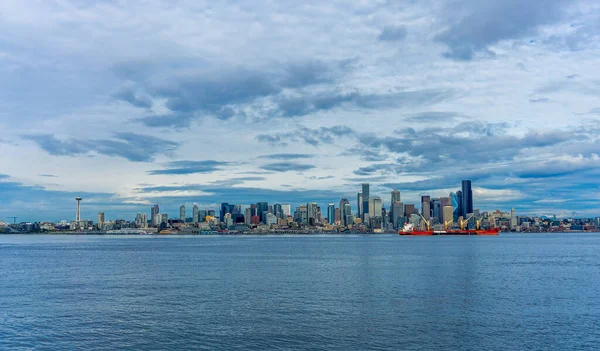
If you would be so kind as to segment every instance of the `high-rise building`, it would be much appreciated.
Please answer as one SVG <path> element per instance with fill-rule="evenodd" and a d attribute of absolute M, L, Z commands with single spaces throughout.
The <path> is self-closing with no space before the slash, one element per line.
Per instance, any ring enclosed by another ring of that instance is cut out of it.
<path fill-rule="evenodd" d="M 471 185 L 472 187 L 472 185 L 470 180 L 463 180 L 462 183 L 462 211 L 463 218 L 467 218 L 467 215 L 473 213 L 473 195 Z"/>
<path fill-rule="evenodd" d="M 457 215 L 456 217 L 458 221 L 458 217 L 463 216 L 463 205 L 462 201 L 463 197 L 462 192 L 460 189 L 456 194 L 458 203 L 456 213 L 457 211 Z"/>
<path fill-rule="evenodd" d="M 225 216 L 226 213 L 232 214 L 235 206 L 233 204 L 225 203 L 221 203 L 220 212 L 220 222 L 224 222 Z"/>
<path fill-rule="evenodd" d="M 344 211 L 345 215 L 344 222 L 346 226 L 353 225 L 354 220 L 354 216 L 352 214 L 351 206 L 349 202 L 345 204 L 344 205 Z"/>
<path fill-rule="evenodd" d="M 302 224 L 306 224 L 308 223 L 307 210 L 306 206 L 302 205 L 297 207 L 294 213 L 294 221 L 297 223 Z"/>
<path fill-rule="evenodd" d="M 431 197 L 427 195 L 425 195 L 421 197 L 421 211 L 423 216 L 427 221 L 430 220 L 431 212 Z"/>
<path fill-rule="evenodd" d="M 161 221 L 159 215 L 159 207 L 156 203 L 151 209 L 151 217 L 152 225 L 156 227 L 158 227 L 159 226 Z"/>
<path fill-rule="evenodd" d="M 98 212 L 98 220 L 97 225 L 99 230 L 101 230 L 103 226 L 105 220 L 105 216 L 104 212 Z"/>
<path fill-rule="evenodd" d="M 198 213 L 198 221 L 204 223 L 202 222 L 206 222 L 206 217 L 209 215 L 207 210 L 199 210 Z"/>
<path fill-rule="evenodd" d="M 334 223 L 341 223 L 341 213 L 340 208 L 335 208 L 334 213 Z"/>
<path fill-rule="evenodd" d="M 393 227 L 393 228 L 397 229 L 401 227 L 403 225 L 403 221 L 404 215 L 404 210 L 403 203 L 398 201 L 392 203 L 391 210 L 391 219 Z"/>
<path fill-rule="evenodd" d="M 370 219 L 377 217 L 382 217 L 382 200 L 379 196 L 374 196 L 369 199 L 369 211 L 368 209 Z"/>
<path fill-rule="evenodd" d="M 251 223 L 252 213 L 252 209 L 249 207 L 245 209 L 244 216 L 244 220 L 245 224 L 250 225 Z"/>
<path fill-rule="evenodd" d="M 83 199 L 79 196 L 78 195 L 75 199 L 77 202 L 76 219 L 76 221 L 78 224 L 81 220 L 80 211 L 80 204 L 82 200 Z"/>
<path fill-rule="evenodd" d="M 282 212 L 284 217 L 291 216 L 291 205 L 289 204 L 283 204 L 281 205 L 282 209 Z"/>
<path fill-rule="evenodd" d="M 395 202 L 401 202 L 401 192 L 396 189 L 394 189 L 391 193 L 391 202 L 389 203 L 393 204 Z"/>
<path fill-rule="evenodd" d="M 313 202 L 314 203 L 307 203 L 306 207 L 307 209 L 307 215 L 309 224 L 313 225 L 314 224 L 318 223 L 318 204 Z"/>
<path fill-rule="evenodd" d="M 441 223 L 442 221 L 443 216 L 441 203 L 439 199 L 432 199 L 430 204 L 431 206 L 431 210 L 432 214 L 433 224 L 437 223 Z"/>
<path fill-rule="evenodd" d="M 179 214 L 180 221 L 184 222 L 185 224 L 186 218 L 186 210 L 185 205 L 181 205 L 180 208 L 180 216 Z"/>
<path fill-rule="evenodd" d="M 418 213 L 415 208 L 415 205 L 413 204 L 405 204 L 404 207 L 405 216 L 408 217 L 412 214 Z"/>
<path fill-rule="evenodd" d="M 517 220 L 515 208 L 513 207 L 511 210 L 510 227 L 511 230 L 516 229 L 517 225 Z"/>
<path fill-rule="evenodd" d="M 359 191 L 357 195 L 357 212 L 358 218 L 362 218 L 362 217 L 363 209 L 362 211 L 363 206 L 363 202 L 362 191 Z"/>
<path fill-rule="evenodd" d="M 198 217 L 199 215 L 199 209 L 197 205 L 194 205 L 193 208 L 193 216 L 192 214 L 193 219 L 193 223 L 198 223 L 200 221 Z"/>
<path fill-rule="evenodd" d="M 329 203 L 331 204 L 328 204 L 327 213 L 328 224 L 334 224 L 335 222 L 335 204 L 333 203 Z"/>
<path fill-rule="evenodd" d="M 266 218 L 263 214 L 269 210 L 269 206 L 267 202 L 258 202 L 256 205 L 257 217 L 258 215 L 261 219 L 262 220 Z"/>
<path fill-rule="evenodd" d="M 340 216 L 341 224 L 343 225 L 347 225 L 346 222 L 346 216 L 352 213 L 346 213 L 347 209 L 346 205 L 349 205 L 349 203 L 348 199 L 344 198 L 342 199 L 341 199 L 339 207 L 340 209 Z"/>
<path fill-rule="evenodd" d="M 161 224 L 168 224 L 168 214 L 164 213 L 162 214 L 161 215 Z"/>
<path fill-rule="evenodd" d="M 282 205 L 277 203 L 273 206 L 274 210 L 274 213 L 277 218 L 283 218 L 283 214 Z"/>
<path fill-rule="evenodd" d="M 457 193 L 451 192 L 449 195 L 450 201 L 451 199 L 451 204 L 453 208 L 453 219 L 456 223 L 458 221 L 458 217 L 461 216 L 460 209 L 460 202 Z"/>
<path fill-rule="evenodd" d="M 365 221 L 365 215 L 369 215 L 369 192 L 370 194 L 369 188 L 369 184 L 367 183 L 363 183 L 362 186 L 362 197 L 363 203 L 362 212 L 361 214 L 363 218 L 363 221 Z"/>
<path fill-rule="evenodd" d="M 449 221 L 453 220 L 453 207 L 449 205 L 447 205 L 442 207 L 442 218 L 441 223 L 445 223 Z"/>

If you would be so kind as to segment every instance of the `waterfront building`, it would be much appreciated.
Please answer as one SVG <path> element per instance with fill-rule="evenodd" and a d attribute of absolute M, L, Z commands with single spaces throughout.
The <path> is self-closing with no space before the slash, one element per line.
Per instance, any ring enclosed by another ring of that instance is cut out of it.
<path fill-rule="evenodd" d="M 306 207 L 307 209 L 308 224 L 313 224 L 318 223 L 318 212 L 319 212 L 317 203 L 311 202 L 313 203 L 307 203 Z"/>
<path fill-rule="evenodd" d="M 284 219 L 285 218 L 289 216 L 291 216 L 291 205 L 289 204 L 282 204 L 281 206 Z"/>
<path fill-rule="evenodd" d="M 341 223 L 341 212 L 340 208 L 335 208 L 334 213 L 334 223 L 338 224 Z"/>
<path fill-rule="evenodd" d="M 294 222 L 301 224 L 308 224 L 307 209 L 305 205 L 302 205 L 297 207 L 294 213 Z"/>
<path fill-rule="evenodd" d="M 105 221 L 105 216 L 104 212 L 98 212 L 98 217 L 97 226 L 99 230 L 102 230 L 103 225 Z"/>

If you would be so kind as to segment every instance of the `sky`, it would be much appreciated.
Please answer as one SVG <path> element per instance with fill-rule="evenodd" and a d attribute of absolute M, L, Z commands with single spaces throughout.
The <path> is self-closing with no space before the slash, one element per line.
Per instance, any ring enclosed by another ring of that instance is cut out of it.
<path fill-rule="evenodd" d="M 0 220 L 19 215 L 19 221 L 75 220 L 76 196 L 82 196 L 82 218 L 95 220 L 100 210 L 109 218 L 133 219 L 138 211 L 149 213 L 153 203 L 176 218 L 180 205 L 216 208 L 221 201 L 245 205 L 262 201 L 296 204 L 318 201 L 322 208 L 347 196 L 356 212 L 356 195 L 364 181 L 371 184 L 371 194 L 381 196 L 388 207 L 392 189 L 400 189 L 404 203 L 419 203 L 420 195 L 444 196 L 459 189 L 461 179 L 473 180 L 475 209 L 508 211 L 514 206 L 518 215 L 598 216 L 600 163 L 600 2 L 590 0 L 500 1 L 465 0 L 381 1 L 134 1 L 4 0 L 0 2 L 0 150 Z"/>

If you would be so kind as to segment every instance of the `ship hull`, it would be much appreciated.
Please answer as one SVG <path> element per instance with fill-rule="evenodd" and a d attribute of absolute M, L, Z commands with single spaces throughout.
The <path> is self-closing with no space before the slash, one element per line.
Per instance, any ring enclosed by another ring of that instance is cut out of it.
<path fill-rule="evenodd" d="M 408 236 L 430 236 L 434 235 L 434 232 L 432 231 L 420 231 L 414 230 L 412 231 L 399 231 L 398 234 L 403 236 L 407 235 Z"/>

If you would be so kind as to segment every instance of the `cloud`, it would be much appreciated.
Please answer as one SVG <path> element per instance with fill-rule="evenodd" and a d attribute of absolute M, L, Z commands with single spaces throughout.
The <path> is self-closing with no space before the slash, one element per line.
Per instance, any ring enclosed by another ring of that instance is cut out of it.
<path fill-rule="evenodd" d="M 381 41 L 401 41 L 405 39 L 407 32 L 407 31 L 405 26 L 385 26 L 377 38 Z"/>
<path fill-rule="evenodd" d="M 152 114 L 140 120 L 149 127 L 189 127 L 192 120 L 208 116 L 212 116 L 222 120 L 228 120 L 238 115 L 245 116 L 240 109 L 263 99 L 281 99 L 280 94 L 284 91 L 291 91 L 316 85 L 335 82 L 346 71 L 350 69 L 349 61 L 327 62 L 315 60 L 306 60 L 301 62 L 281 63 L 274 64 L 269 67 L 252 67 L 246 68 L 221 65 L 215 66 L 208 64 L 185 70 L 170 69 L 167 77 L 153 75 L 151 70 L 146 69 L 147 63 L 138 63 L 142 67 L 137 69 L 138 62 L 129 62 L 125 75 L 131 78 L 130 70 L 138 72 L 132 76 L 136 79 L 125 84 L 114 96 L 115 98 L 141 108 L 146 108 L 151 114 L 152 101 L 163 101 L 167 112 Z M 120 65 L 117 72 L 123 71 Z"/>
<path fill-rule="evenodd" d="M 485 53 L 489 55 L 495 55 L 489 47 L 503 40 L 518 39 L 527 36 L 537 36 L 539 26 L 556 23 L 564 18 L 567 6 L 575 2 L 571 0 L 548 0 L 543 2 L 514 0 L 496 1 L 458 0 L 448 2 L 443 11 L 442 20 L 447 23 L 447 27 L 434 37 L 436 41 L 445 45 L 447 49 L 443 56 L 454 60 L 463 61 L 472 60 L 477 53 Z"/>
<path fill-rule="evenodd" d="M 284 146 L 291 142 L 296 142 L 301 141 L 314 146 L 318 146 L 321 144 L 330 144 L 334 143 L 336 139 L 343 137 L 349 137 L 353 136 L 355 132 L 350 127 L 339 125 L 329 127 L 322 127 L 318 129 L 313 129 L 304 127 L 298 128 L 292 132 L 269 134 L 259 134 L 256 138 L 258 141 L 267 143 L 274 145 Z"/>
<path fill-rule="evenodd" d="M 231 165 L 233 163 L 220 161 L 211 160 L 197 161 L 182 160 L 180 161 L 176 161 L 170 162 L 165 165 L 168 168 L 148 171 L 147 173 L 151 175 L 180 175 L 214 173 L 212 172 L 223 170 L 223 167 Z"/>
<path fill-rule="evenodd" d="M 542 98 L 538 98 L 530 99 L 529 102 L 532 103 L 546 103 L 550 101 L 548 98 L 540 97 Z"/>
<path fill-rule="evenodd" d="M 276 163 L 272 163 L 261 166 L 260 168 L 269 171 L 282 172 L 286 172 L 293 171 L 300 172 L 308 170 L 315 168 L 315 166 L 311 165 L 303 164 L 299 164 L 288 162 L 280 162 Z"/>
<path fill-rule="evenodd" d="M 285 160 L 302 159 L 313 158 L 315 154 L 269 154 L 271 155 L 267 155 L 259 156 L 259 158 L 266 159 L 280 159 Z"/>
<path fill-rule="evenodd" d="M 121 157 L 134 162 L 147 162 L 152 161 L 154 156 L 158 154 L 168 154 L 175 150 L 179 145 L 179 143 L 147 135 L 132 133 L 120 132 L 114 134 L 114 139 L 81 140 L 69 139 L 65 140 L 61 140 L 50 134 L 22 135 L 22 139 L 34 141 L 41 148 L 50 154 L 56 156 L 72 156 L 96 154 L 104 155 L 112 157 Z"/>
<path fill-rule="evenodd" d="M 57 176 L 56 175 L 48 174 L 38 174 L 38 176 L 50 178 L 57 178 Z"/>

